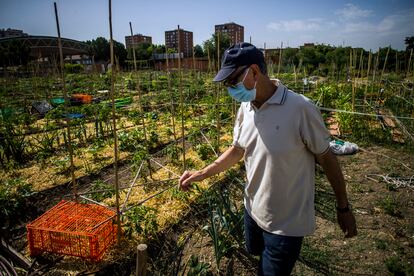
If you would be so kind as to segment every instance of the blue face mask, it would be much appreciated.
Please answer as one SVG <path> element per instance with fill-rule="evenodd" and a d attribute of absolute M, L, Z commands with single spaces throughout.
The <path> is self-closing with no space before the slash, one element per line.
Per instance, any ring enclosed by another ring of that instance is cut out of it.
<path fill-rule="evenodd" d="M 227 87 L 228 92 L 232 98 L 239 102 L 250 102 L 256 99 L 256 91 L 255 86 L 256 88 L 256 81 L 254 87 L 254 88 L 250 90 L 245 87 L 244 82 L 250 68 L 249 68 L 246 73 L 242 81 L 238 83 L 235 87 Z"/>

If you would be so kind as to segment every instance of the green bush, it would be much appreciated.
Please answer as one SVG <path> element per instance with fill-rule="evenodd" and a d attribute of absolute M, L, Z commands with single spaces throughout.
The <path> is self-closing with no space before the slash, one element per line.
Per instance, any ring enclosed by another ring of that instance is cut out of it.
<path fill-rule="evenodd" d="M 33 192 L 31 185 L 25 181 L 19 178 L 15 178 L 0 182 L 0 212 L 1 218 L 0 226 L 6 225 L 12 220 L 16 220 L 20 213 L 24 211 L 26 197 L 30 196 Z"/>
<path fill-rule="evenodd" d="M 84 69 L 83 65 L 81 64 L 70 64 L 68 63 L 64 65 L 65 73 L 79 73 L 83 71 Z"/>

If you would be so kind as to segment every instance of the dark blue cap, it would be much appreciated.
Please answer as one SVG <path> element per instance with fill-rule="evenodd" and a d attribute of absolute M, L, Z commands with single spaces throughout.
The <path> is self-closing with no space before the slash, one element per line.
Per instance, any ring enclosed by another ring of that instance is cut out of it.
<path fill-rule="evenodd" d="M 212 81 L 219 82 L 226 80 L 238 67 L 243 66 L 248 66 L 252 64 L 264 64 L 264 58 L 263 53 L 259 50 L 253 45 L 245 42 L 241 42 L 233 45 L 225 51 L 222 60 L 221 69 Z"/>

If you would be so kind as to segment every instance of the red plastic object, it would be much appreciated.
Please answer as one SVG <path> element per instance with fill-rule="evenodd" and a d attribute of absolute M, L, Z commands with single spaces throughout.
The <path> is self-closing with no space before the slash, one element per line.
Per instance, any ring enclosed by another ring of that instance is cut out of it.
<path fill-rule="evenodd" d="M 80 257 L 86 259 L 90 259 L 94 261 L 99 261 L 102 257 L 106 250 L 116 239 L 116 226 L 114 223 L 116 216 L 116 212 L 95 204 L 86 204 L 62 200 L 58 204 L 31 223 L 27 225 L 27 233 L 30 252 L 33 257 L 44 252 L 49 252 Z"/>

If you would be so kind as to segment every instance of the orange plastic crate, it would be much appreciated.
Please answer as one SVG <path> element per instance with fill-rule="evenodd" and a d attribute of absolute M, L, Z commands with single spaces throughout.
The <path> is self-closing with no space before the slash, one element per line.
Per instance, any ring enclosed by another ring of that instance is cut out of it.
<path fill-rule="evenodd" d="M 50 252 L 67 255 L 75 256 L 96 261 L 100 260 L 108 247 L 116 240 L 116 226 L 114 223 L 116 212 L 95 204 L 85 204 L 69 201 L 62 200 L 58 204 L 31 223 L 27 225 L 27 232 L 30 252 L 33 257 L 44 252 Z"/>
<path fill-rule="evenodd" d="M 91 103 L 93 98 L 91 95 L 85 94 L 72 94 L 71 98 L 80 102 L 84 104 Z"/>

